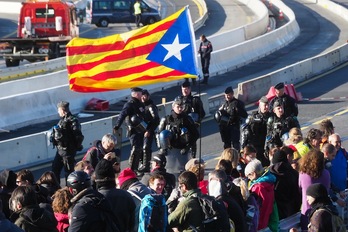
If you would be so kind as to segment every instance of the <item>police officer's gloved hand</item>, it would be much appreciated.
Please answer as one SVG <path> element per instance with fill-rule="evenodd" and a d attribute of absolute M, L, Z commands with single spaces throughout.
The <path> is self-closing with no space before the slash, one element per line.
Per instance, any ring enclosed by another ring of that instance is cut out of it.
<path fill-rule="evenodd" d="M 190 148 L 186 147 L 182 149 L 181 148 L 180 153 L 182 155 L 186 155 L 189 149 Z"/>
<path fill-rule="evenodd" d="M 119 128 L 120 127 L 116 126 L 113 128 L 113 134 L 116 135 Z"/>
<path fill-rule="evenodd" d="M 167 149 L 163 149 L 161 148 L 158 153 L 158 154 L 167 156 L 168 154 L 168 150 Z"/>

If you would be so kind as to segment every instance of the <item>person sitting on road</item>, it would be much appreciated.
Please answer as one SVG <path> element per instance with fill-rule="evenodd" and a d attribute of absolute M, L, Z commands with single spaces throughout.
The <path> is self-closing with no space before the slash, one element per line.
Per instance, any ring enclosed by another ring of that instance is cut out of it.
<path fill-rule="evenodd" d="M 64 186 L 64 188 L 57 190 L 53 196 L 52 195 L 53 200 L 52 205 L 54 215 L 58 223 L 57 228 L 59 232 L 66 232 L 68 227 L 69 227 L 69 222 L 68 211 L 72 204 L 71 205 L 71 200 L 73 197 L 68 188 Z"/>

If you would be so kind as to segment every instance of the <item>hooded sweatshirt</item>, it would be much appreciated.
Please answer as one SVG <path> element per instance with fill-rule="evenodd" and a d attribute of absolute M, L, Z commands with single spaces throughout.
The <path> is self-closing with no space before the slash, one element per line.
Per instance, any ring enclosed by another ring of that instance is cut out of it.
<path fill-rule="evenodd" d="M 276 181 L 276 177 L 267 170 L 263 174 L 263 175 L 256 179 L 250 182 L 249 187 L 250 191 L 256 194 L 261 200 L 262 201 L 260 209 L 260 217 L 258 226 L 258 230 L 265 229 L 268 225 L 270 217 L 273 211 L 274 199 L 275 201 L 274 192 L 274 185 Z"/>

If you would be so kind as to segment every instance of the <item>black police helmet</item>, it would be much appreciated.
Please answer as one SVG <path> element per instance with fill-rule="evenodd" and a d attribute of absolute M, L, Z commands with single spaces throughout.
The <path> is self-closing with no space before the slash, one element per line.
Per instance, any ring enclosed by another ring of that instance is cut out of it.
<path fill-rule="evenodd" d="M 67 181 L 67 186 L 77 191 L 78 192 L 82 191 L 82 190 L 91 186 L 91 180 L 90 176 L 86 173 L 82 171 L 74 171 L 68 176 Z"/>

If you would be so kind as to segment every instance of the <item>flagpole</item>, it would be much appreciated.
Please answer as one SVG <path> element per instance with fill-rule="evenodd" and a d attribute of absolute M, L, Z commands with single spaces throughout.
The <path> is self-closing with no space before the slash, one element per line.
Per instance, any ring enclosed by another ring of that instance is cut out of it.
<path fill-rule="evenodd" d="M 194 43 L 192 44 L 193 50 L 193 54 L 196 54 L 192 57 L 194 57 L 194 63 L 197 75 L 196 82 L 198 82 L 198 94 L 200 98 L 201 96 L 201 92 L 200 75 L 198 70 L 198 66 L 197 51 L 196 42 L 192 20 L 188 4 L 186 7 L 187 17 L 189 21 L 191 41 Z M 202 123 L 200 123 L 199 128 L 199 153 L 198 158 L 199 156 L 199 163 L 202 158 L 202 150 L 201 152 L 202 144 Z M 199 172 L 200 174 L 200 169 L 201 165 L 199 165 Z M 202 112 L 199 112 L 199 114 L 200 116 Z"/>

